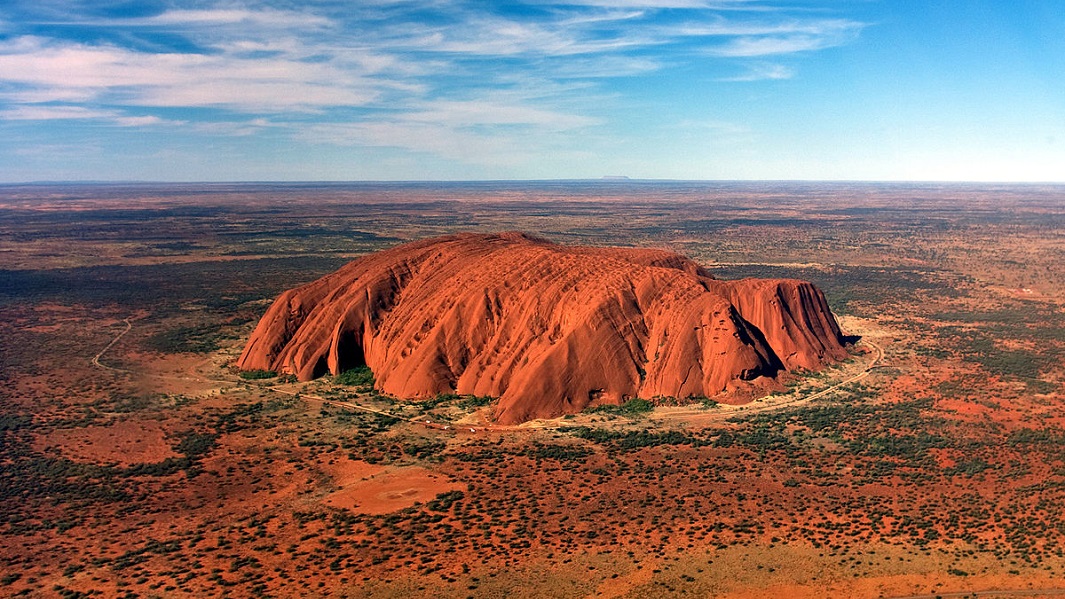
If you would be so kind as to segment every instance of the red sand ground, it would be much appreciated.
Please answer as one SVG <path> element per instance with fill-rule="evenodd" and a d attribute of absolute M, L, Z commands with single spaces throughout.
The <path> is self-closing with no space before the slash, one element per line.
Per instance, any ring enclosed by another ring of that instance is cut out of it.
<path fill-rule="evenodd" d="M 55 429 L 36 438 L 34 445 L 36 451 L 61 455 L 69 459 L 97 464 L 115 464 L 125 467 L 133 464 L 154 463 L 178 455 L 171 449 L 171 441 L 167 439 L 168 432 L 160 423 L 149 421 L 121 420 L 109 426 L 90 426 L 82 428 Z"/>
<path fill-rule="evenodd" d="M 333 477 L 333 484 L 338 488 L 322 499 L 322 504 L 335 508 L 349 509 L 356 513 L 371 514 L 384 514 L 412 506 L 419 502 L 424 503 L 445 492 L 465 489 L 465 485 L 450 482 L 447 477 L 419 467 L 388 467 L 372 465 L 361 461 L 343 459 L 326 469 Z"/>

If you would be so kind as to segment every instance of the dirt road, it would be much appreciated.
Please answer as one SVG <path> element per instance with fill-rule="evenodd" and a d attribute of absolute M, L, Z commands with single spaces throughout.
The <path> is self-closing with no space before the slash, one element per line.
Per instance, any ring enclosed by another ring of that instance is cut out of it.
<path fill-rule="evenodd" d="M 101 357 L 117 343 L 132 329 L 132 323 L 130 318 L 125 318 L 123 321 L 127 327 L 122 331 L 109 343 L 99 352 L 91 358 L 91 363 L 95 366 L 107 370 L 119 372 L 129 372 L 125 370 L 116 368 L 105 365 L 100 362 Z"/>
<path fill-rule="evenodd" d="M 712 412 L 704 408 L 677 410 L 657 410 L 652 417 L 663 422 L 694 415 L 713 420 L 723 420 L 737 413 L 749 414 L 767 412 L 804 404 L 833 392 L 868 376 L 872 370 L 879 367 L 884 357 L 884 350 L 872 340 L 862 342 L 877 351 L 874 359 L 859 373 L 839 383 L 812 394 L 780 402 L 763 402 L 758 400 L 744 405 L 719 404 Z M 413 423 L 433 429 L 475 432 L 508 431 L 555 428 L 572 425 L 573 421 L 565 421 L 561 418 L 548 420 L 536 420 L 516 425 L 458 425 L 436 422 L 420 417 L 408 418 L 354 402 L 335 400 L 297 390 L 290 390 L 275 385 L 267 388 L 275 392 L 310 400 L 336 407 L 366 412 Z M 93 366 L 116 372 L 133 372 L 101 364 L 100 359 L 132 330 L 132 317 L 123 319 L 125 328 L 91 359 Z M 192 374 L 182 377 L 154 374 L 145 375 L 163 379 L 230 384 L 240 384 L 242 379 L 218 379 L 199 376 Z"/>

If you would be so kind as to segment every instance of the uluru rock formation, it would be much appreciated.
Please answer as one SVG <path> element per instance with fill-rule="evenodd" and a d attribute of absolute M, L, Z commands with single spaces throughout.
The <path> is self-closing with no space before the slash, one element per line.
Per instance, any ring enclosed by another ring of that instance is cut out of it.
<path fill-rule="evenodd" d="M 375 374 L 377 390 L 402 398 L 428 397 L 445 392 L 498 396 L 494 417 L 506 424 L 578 412 L 590 405 L 618 404 L 629 398 L 712 396 L 732 387 L 771 382 L 782 370 L 813 369 L 847 356 L 842 333 L 821 291 L 807 281 L 780 279 L 717 280 L 691 260 L 664 250 L 564 246 L 521 233 L 463 234 L 415 242 L 363 257 L 316 281 L 282 293 L 259 322 L 237 364 L 242 369 L 262 369 L 295 374 L 301 381 L 367 364 Z"/>

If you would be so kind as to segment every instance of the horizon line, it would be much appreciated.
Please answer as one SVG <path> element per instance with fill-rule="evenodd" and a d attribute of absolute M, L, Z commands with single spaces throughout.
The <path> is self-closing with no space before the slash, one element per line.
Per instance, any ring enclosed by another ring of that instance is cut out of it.
<path fill-rule="evenodd" d="M 643 183 L 753 183 L 826 184 L 902 184 L 976 185 L 1065 185 L 1065 180 L 1002 180 L 906 179 L 697 179 L 671 178 L 646 178 L 619 176 L 605 176 L 597 178 L 463 179 L 315 179 L 245 180 L 162 180 L 136 179 L 0 181 L 0 187 L 20 186 L 75 185 L 272 185 L 411 184 L 484 184 L 489 183 L 502 184 L 525 183 L 601 183 L 610 184 Z"/>

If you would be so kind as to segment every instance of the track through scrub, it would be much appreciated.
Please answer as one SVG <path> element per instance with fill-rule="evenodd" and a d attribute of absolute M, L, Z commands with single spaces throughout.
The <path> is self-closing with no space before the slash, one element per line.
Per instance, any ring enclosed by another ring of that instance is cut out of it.
<path fill-rule="evenodd" d="M 534 429 L 549 429 L 573 425 L 573 421 L 567 421 L 562 418 L 547 420 L 535 420 L 516 425 L 466 425 L 434 422 L 423 417 L 412 417 L 401 416 L 350 401 L 339 401 L 299 391 L 294 391 L 271 385 L 270 390 L 342 408 L 347 408 L 380 415 L 438 430 L 448 430 L 476 432 L 523 431 Z M 717 420 L 723 420 L 737 413 L 749 414 L 767 412 L 804 404 L 829 394 L 845 386 L 863 379 L 879 366 L 884 358 L 884 351 L 879 345 L 871 341 L 862 342 L 872 347 L 876 352 L 874 359 L 859 373 L 843 381 L 815 393 L 783 402 L 734 406 L 726 404 L 719 404 L 720 411 L 713 413 L 703 409 L 676 411 L 661 413 L 656 417 L 664 422 L 677 417 L 698 415 Z"/>
<path fill-rule="evenodd" d="M 207 383 L 237 384 L 240 380 L 214 378 L 199 376 L 191 372 L 184 376 L 176 376 L 159 374 L 114 367 L 101 363 L 101 358 L 109 351 L 126 335 L 131 331 L 133 321 L 143 319 L 147 314 L 135 318 L 131 316 L 121 320 L 127 326 L 102 349 L 89 360 L 97 368 L 113 372 L 131 374 L 139 376 L 172 381 Z"/>
<path fill-rule="evenodd" d="M 462 425 L 435 422 L 421 417 L 412 417 L 401 416 L 354 402 L 334 400 L 302 391 L 285 389 L 276 385 L 267 387 L 271 391 L 336 407 L 361 411 L 408 422 L 436 430 L 453 430 L 461 432 L 484 432 L 515 431 L 556 428 L 573 424 L 559 419 L 531 421 L 516 425 Z M 833 392 L 845 386 L 865 378 L 873 370 L 879 367 L 884 357 L 884 350 L 873 341 L 862 341 L 876 350 L 876 356 L 860 373 L 830 387 L 809 395 L 782 402 L 737 405 L 719 404 L 717 413 L 709 413 L 705 409 L 674 411 L 658 414 L 656 418 L 666 421 L 679 417 L 698 415 L 716 420 L 723 419 L 741 411 L 745 414 L 761 413 L 804 404 Z M 126 327 L 99 352 L 91 358 L 91 363 L 95 366 L 109 371 L 143 375 L 159 379 L 230 384 L 237 385 L 244 381 L 240 379 L 221 379 L 191 375 L 180 377 L 156 374 L 140 373 L 103 364 L 99 360 L 132 330 L 132 316 L 122 320 Z"/>
<path fill-rule="evenodd" d="M 831 386 L 811 394 L 797 397 L 783 401 L 764 401 L 766 398 L 759 398 L 749 403 L 740 405 L 718 404 L 712 411 L 705 408 L 686 409 L 651 412 L 654 418 L 663 422 L 668 422 L 674 419 L 693 416 L 698 416 L 707 420 L 724 420 L 738 414 L 746 415 L 776 411 L 781 409 L 803 405 L 832 393 L 842 388 L 865 378 L 876 368 L 883 368 L 881 364 L 885 355 L 883 349 L 873 341 L 863 341 L 862 343 L 872 347 L 876 352 L 874 359 L 857 374 Z M 523 426 L 529 426 L 529 422 Z"/>
<path fill-rule="evenodd" d="M 99 368 L 116 372 L 130 372 L 130 371 L 105 365 L 100 362 L 101 357 L 125 336 L 132 328 L 131 316 L 122 320 L 127 327 L 122 331 L 109 343 L 99 352 L 91 358 L 91 363 L 95 366 Z"/>

